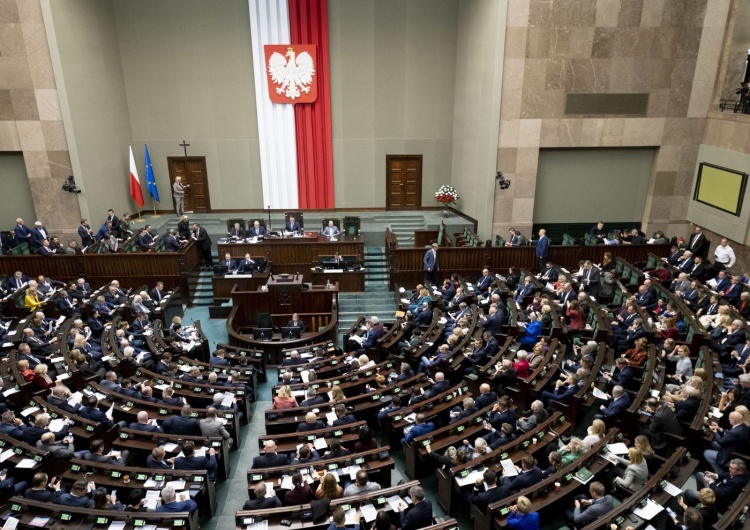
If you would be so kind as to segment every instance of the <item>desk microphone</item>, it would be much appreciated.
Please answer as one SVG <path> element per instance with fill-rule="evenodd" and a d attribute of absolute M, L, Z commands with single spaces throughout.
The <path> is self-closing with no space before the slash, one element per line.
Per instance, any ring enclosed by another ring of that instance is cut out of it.
<path fill-rule="evenodd" d="M 295 275 L 295 282 L 298 278 L 299 274 L 299 272 L 296 272 Z"/>

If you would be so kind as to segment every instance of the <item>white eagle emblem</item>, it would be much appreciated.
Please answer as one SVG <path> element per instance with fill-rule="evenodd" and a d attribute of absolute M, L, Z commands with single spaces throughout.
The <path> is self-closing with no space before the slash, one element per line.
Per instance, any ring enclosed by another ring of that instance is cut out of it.
<path fill-rule="evenodd" d="M 276 94 L 283 94 L 291 100 L 301 97 L 301 91 L 306 94 L 310 92 L 310 88 L 315 74 L 315 66 L 312 56 L 307 52 L 303 52 L 298 55 L 296 55 L 292 47 L 288 47 L 286 55 L 288 61 L 282 53 L 275 52 L 270 56 L 268 67 L 270 75 L 274 85 L 280 85 L 275 88 Z"/>

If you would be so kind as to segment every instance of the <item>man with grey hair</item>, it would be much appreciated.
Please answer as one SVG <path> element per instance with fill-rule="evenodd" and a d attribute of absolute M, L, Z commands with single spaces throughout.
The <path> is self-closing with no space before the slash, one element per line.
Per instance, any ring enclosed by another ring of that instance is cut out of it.
<path fill-rule="evenodd" d="M 694 507 L 700 500 L 699 491 L 705 488 L 709 488 L 714 492 L 716 499 L 716 510 L 723 513 L 734 502 L 750 480 L 745 462 L 740 458 L 730 460 L 728 470 L 720 473 L 704 472 L 698 472 L 696 475 L 696 483 L 697 489 L 690 489 L 686 491 L 684 497 L 686 504 Z"/>
<path fill-rule="evenodd" d="M 617 385 L 612 388 L 612 401 L 607 405 L 600 405 L 600 413 L 595 415 L 595 419 L 619 419 L 624 415 L 631 403 L 631 400 L 629 394 L 625 392 L 622 386 Z"/>
<path fill-rule="evenodd" d="M 477 408 L 475 406 L 474 398 L 468 397 L 463 399 L 462 404 L 462 409 L 457 406 L 452 409 L 450 413 L 450 423 L 454 423 L 459 421 L 477 412 Z"/>
<path fill-rule="evenodd" d="M 412 502 L 411 507 L 407 507 L 404 503 L 399 503 L 398 508 L 401 530 L 418 530 L 432 525 L 433 516 L 431 501 L 426 499 L 424 489 L 420 486 L 414 486 L 408 491 Z"/>
<path fill-rule="evenodd" d="M 750 440 L 750 428 L 744 424 L 742 414 L 736 411 L 732 411 L 729 415 L 728 419 L 731 427 L 728 429 L 723 429 L 719 427 L 716 421 L 712 421 L 709 427 L 713 434 L 713 441 L 710 449 L 705 450 L 703 454 L 706 460 L 716 473 L 720 473 L 726 470 L 732 453 L 741 453 L 745 451 Z"/>
<path fill-rule="evenodd" d="M 306 399 L 301 402 L 299 406 L 301 407 L 312 406 L 322 404 L 326 401 L 322 396 L 317 395 L 316 388 L 311 387 L 306 390 Z"/>
<path fill-rule="evenodd" d="M 166 486 L 161 490 L 162 504 L 156 507 L 156 512 L 170 513 L 177 512 L 188 512 L 193 513 L 198 507 L 197 503 L 189 498 L 189 494 L 187 497 L 177 500 L 175 491 L 173 486 Z"/>
<path fill-rule="evenodd" d="M 678 420 L 682 423 L 689 424 L 693 421 L 698 411 L 700 404 L 700 391 L 691 386 L 685 386 L 680 393 L 683 399 L 674 405 L 674 410 Z"/>
<path fill-rule="evenodd" d="M 544 407 L 543 401 L 537 400 L 532 402 L 530 410 L 523 412 L 522 416 L 518 418 L 517 423 L 518 428 L 523 432 L 527 432 L 534 428 L 534 427 L 548 418 L 548 414 Z"/>

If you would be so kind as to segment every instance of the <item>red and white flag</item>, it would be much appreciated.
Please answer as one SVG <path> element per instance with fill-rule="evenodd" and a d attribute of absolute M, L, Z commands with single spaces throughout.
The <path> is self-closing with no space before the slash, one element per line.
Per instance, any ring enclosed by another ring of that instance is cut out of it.
<path fill-rule="evenodd" d="M 130 194 L 132 198 L 139 207 L 144 207 L 144 202 L 141 185 L 132 149 L 132 146 L 129 146 L 129 154 L 130 174 L 129 178 L 130 188 Z"/>

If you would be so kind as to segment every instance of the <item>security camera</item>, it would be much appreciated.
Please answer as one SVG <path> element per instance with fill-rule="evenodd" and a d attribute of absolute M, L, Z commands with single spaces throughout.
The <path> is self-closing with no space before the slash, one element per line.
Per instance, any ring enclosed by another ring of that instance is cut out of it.
<path fill-rule="evenodd" d="M 502 171 L 498 171 L 496 175 L 496 178 L 498 182 L 499 187 L 504 190 L 509 188 L 511 184 L 511 180 L 505 178 Z"/>
<path fill-rule="evenodd" d="M 71 175 L 67 177 L 65 182 L 62 186 L 62 190 L 72 193 L 81 193 L 81 191 L 77 188 L 74 177 Z"/>

